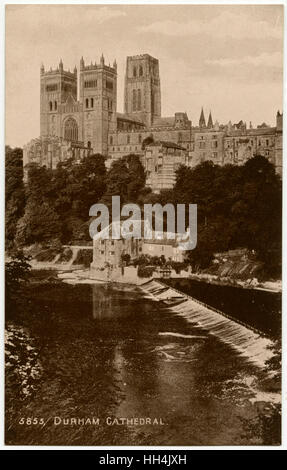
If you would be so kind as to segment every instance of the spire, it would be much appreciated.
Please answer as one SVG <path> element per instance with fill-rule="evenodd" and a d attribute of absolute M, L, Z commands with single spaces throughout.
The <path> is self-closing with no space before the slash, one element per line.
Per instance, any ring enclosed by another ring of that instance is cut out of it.
<path fill-rule="evenodd" d="M 83 70 L 85 66 L 84 60 L 82 55 L 80 62 L 80 70 Z"/>
<path fill-rule="evenodd" d="M 77 75 L 77 68 L 75 64 L 74 70 L 74 74 Z"/>
<path fill-rule="evenodd" d="M 207 127 L 209 128 L 213 128 L 213 122 L 211 112 L 210 110 L 208 121 Z"/>
<path fill-rule="evenodd" d="M 62 71 L 63 71 L 63 64 L 62 59 L 60 59 L 59 66 L 59 70 Z"/>
<path fill-rule="evenodd" d="M 43 63 L 42 62 L 40 69 L 40 73 L 43 74 L 44 74 L 45 71 Z"/>
<path fill-rule="evenodd" d="M 101 66 L 104 66 L 104 58 L 103 53 L 102 53 L 100 61 Z"/>
<path fill-rule="evenodd" d="M 113 67 L 116 71 L 117 69 L 117 65 L 116 58 L 113 63 Z"/>
<path fill-rule="evenodd" d="M 203 109 L 202 107 L 199 121 L 199 127 L 206 127 L 206 125 L 205 118 Z"/>

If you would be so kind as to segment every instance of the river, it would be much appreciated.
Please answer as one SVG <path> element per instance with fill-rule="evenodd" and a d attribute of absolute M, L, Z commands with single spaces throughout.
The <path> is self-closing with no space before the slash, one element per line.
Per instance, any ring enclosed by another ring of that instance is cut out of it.
<path fill-rule="evenodd" d="M 49 282 L 36 285 L 30 289 L 20 314 L 7 320 L 6 345 L 6 444 L 23 445 L 223 445 L 278 445 L 280 441 L 279 393 L 266 387 L 267 373 L 247 363 L 229 347 L 207 333 L 193 326 L 161 304 L 146 297 L 139 288 L 116 285 L 72 285 Z M 126 423 L 126 418 L 135 420 Z"/>

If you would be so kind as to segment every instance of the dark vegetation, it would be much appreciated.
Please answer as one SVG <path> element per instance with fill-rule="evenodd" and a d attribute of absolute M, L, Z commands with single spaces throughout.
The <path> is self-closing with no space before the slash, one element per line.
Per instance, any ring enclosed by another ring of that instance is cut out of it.
<path fill-rule="evenodd" d="M 252 256 L 264 264 L 266 276 L 279 278 L 281 271 L 281 217 L 282 191 L 280 178 L 275 172 L 274 166 L 264 157 L 256 156 L 248 161 L 242 166 L 219 166 L 207 161 L 193 168 L 182 166 L 178 169 L 175 187 L 157 194 L 152 193 L 145 185 L 145 173 L 138 156 L 130 155 L 113 162 L 110 168 L 106 170 L 104 157 L 98 154 L 87 157 L 75 165 L 72 160 L 60 163 L 56 169 L 49 169 L 32 164 L 25 168 L 27 184 L 23 184 L 22 149 L 6 147 L 6 251 L 10 251 L 37 243 L 47 247 L 64 244 L 78 244 L 91 242 L 88 231 L 90 222 L 89 209 L 95 203 L 102 202 L 110 207 L 112 195 L 120 196 L 122 205 L 128 202 L 138 203 L 141 208 L 146 203 L 198 204 L 198 239 L 196 249 L 187 253 L 187 261 L 195 269 L 203 269 L 209 266 L 215 253 L 237 248 L 247 248 Z M 188 224 L 188 214 L 186 214 L 186 224 Z M 45 256 L 49 256 L 49 250 Z"/>
<path fill-rule="evenodd" d="M 21 305 L 22 300 L 22 296 L 25 287 L 27 283 L 30 278 L 30 269 L 29 258 L 24 255 L 21 251 L 12 254 L 8 262 L 5 263 L 5 301 L 6 319 L 8 319 L 16 313 Z"/>

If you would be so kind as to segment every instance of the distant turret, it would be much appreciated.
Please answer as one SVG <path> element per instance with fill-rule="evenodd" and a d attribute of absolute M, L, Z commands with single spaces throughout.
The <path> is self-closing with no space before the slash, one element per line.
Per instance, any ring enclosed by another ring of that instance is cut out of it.
<path fill-rule="evenodd" d="M 102 53 L 100 60 L 100 64 L 103 68 L 105 62 L 103 54 Z"/>
<path fill-rule="evenodd" d="M 206 127 L 206 123 L 203 109 L 202 107 L 199 121 L 199 127 L 204 128 Z"/>
<path fill-rule="evenodd" d="M 115 59 L 113 63 L 113 67 L 116 71 L 117 69 L 117 63 Z"/>
<path fill-rule="evenodd" d="M 59 71 L 62 72 L 63 70 L 63 64 L 62 59 L 60 59 L 59 66 Z"/>
<path fill-rule="evenodd" d="M 207 127 L 210 129 L 213 128 L 213 122 L 211 112 L 210 110 L 208 121 Z"/>
<path fill-rule="evenodd" d="M 80 62 L 80 70 L 84 70 L 85 64 L 83 57 L 82 55 Z"/>
<path fill-rule="evenodd" d="M 283 113 L 280 113 L 278 109 L 276 117 L 276 123 L 277 131 L 282 131 L 283 123 Z"/>
<path fill-rule="evenodd" d="M 74 75 L 77 75 L 77 67 L 75 65 L 74 70 Z"/>
<path fill-rule="evenodd" d="M 45 69 L 43 63 L 41 64 L 40 73 L 43 74 L 45 73 Z"/>

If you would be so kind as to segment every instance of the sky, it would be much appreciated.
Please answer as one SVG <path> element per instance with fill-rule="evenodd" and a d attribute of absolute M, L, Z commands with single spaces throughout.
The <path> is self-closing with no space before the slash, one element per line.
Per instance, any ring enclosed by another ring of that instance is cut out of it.
<path fill-rule="evenodd" d="M 125 61 L 127 56 L 147 53 L 159 59 L 160 65 L 162 116 L 170 116 L 179 111 L 186 112 L 194 125 L 198 124 L 201 107 L 203 106 L 206 117 L 211 109 L 213 119 L 222 123 L 244 121 L 255 126 L 264 122 L 274 126 L 277 109 L 282 110 L 283 62 L 283 6 L 277 5 L 73 5 L 6 5 L 6 145 L 22 146 L 31 139 L 39 136 L 40 82 L 40 67 L 42 62 L 46 69 L 57 66 L 61 57 L 65 69 L 78 67 L 82 54 L 86 63 L 99 62 L 102 52 L 107 63 L 118 60 L 118 112 L 123 111 Z"/>

